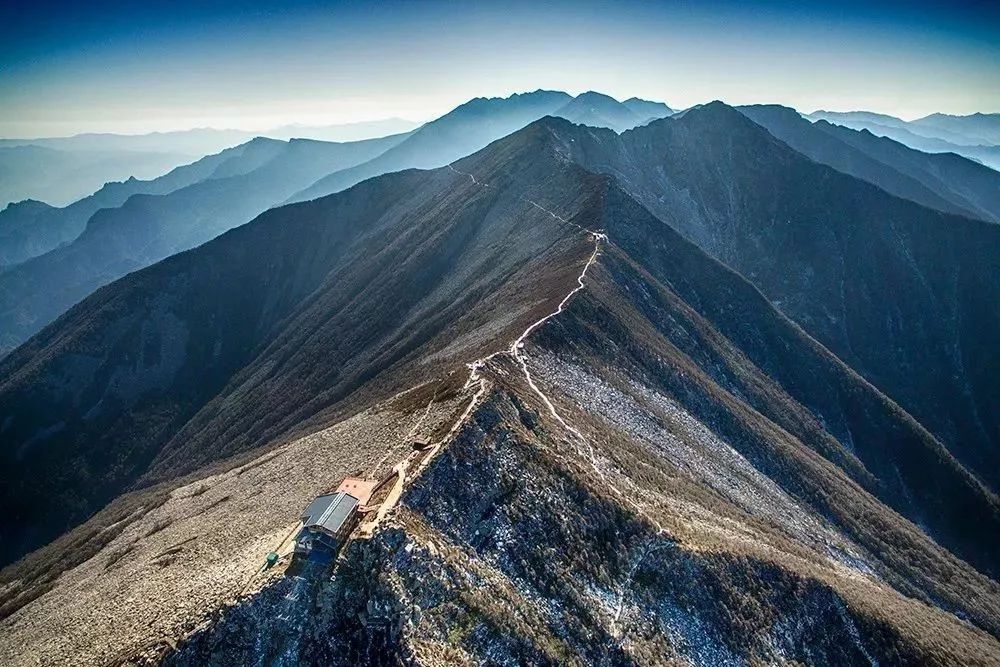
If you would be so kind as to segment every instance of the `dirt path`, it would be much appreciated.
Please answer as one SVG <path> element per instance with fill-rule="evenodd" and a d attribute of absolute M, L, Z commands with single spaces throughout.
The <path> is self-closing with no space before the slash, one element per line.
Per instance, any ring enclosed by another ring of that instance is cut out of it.
<path fill-rule="evenodd" d="M 569 225 L 588 235 L 594 245 L 592 252 L 577 278 L 575 287 L 563 297 L 554 311 L 533 322 L 505 349 L 477 359 L 467 364 L 469 375 L 463 387 L 466 391 L 477 388 L 465 409 L 443 437 L 431 446 L 411 477 L 418 477 L 443 446 L 455 435 L 482 400 L 489 388 L 489 381 L 480 373 L 496 356 L 509 354 L 520 369 L 529 387 L 539 398 L 554 420 L 570 434 L 578 456 L 587 461 L 594 472 L 613 494 L 656 527 L 656 535 L 640 548 L 632 566 L 619 586 L 617 603 L 611 621 L 611 641 L 623 641 L 625 636 L 617 637 L 619 624 L 624 611 L 626 594 L 639 567 L 650 554 L 667 545 L 654 543 L 667 532 L 643 507 L 610 481 L 599 464 L 593 446 L 587 437 L 561 415 L 548 395 L 536 383 L 523 350 L 528 337 L 543 324 L 562 313 L 571 299 L 586 287 L 585 280 L 589 270 L 599 257 L 602 243 L 608 243 L 608 236 L 601 230 L 591 230 L 569 221 L 532 200 L 522 197 L 523 201 L 544 212 L 561 223 Z M 393 489 L 380 507 L 375 518 L 361 527 L 362 537 L 370 537 L 388 512 L 395 506 L 402 494 L 407 466 L 412 454 L 398 464 L 399 474 Z M 449 163 L 448 168 L 455 173 L 469 178 L 473 184 L 486 188 L 491 186 L 478 180 L 473 174 L 460 171 Z"/>
<path fill-rule="evenodd" d="M 389 511 L 393 509 L 402 495 L 403 488 L 406 482 L 406 471 L 409 465 L 410 456 L 393 467 L 393 473 L 396 477 L 393 487 L 379 506 L 374 517 L 360 526 L 359 531 L 361 539 L 370 539 L 378 527 Z"/>
<path fill-rule="evenodd" d="M 639 515 L 647 519 L 656 529 L 655 534 L 643 545 L 618 589 L 618 598 L 610 627 L 611 642 L 624 642 L 624 627 L 618 637 L 619 627 L 625 604 L 625 596 L 631 585 L 637 570 L 648 556 L 669 545 L 659 541 L 668 531 L 639 504 L 608 479 L 607 475 L 598 463 L 593 446 L 583 433 L 560 415 L 553 402 L 538 385 L 532 376 L 526 356 L 523 352 L 525 341 L 532 332 L 549 320 L 560 314 L 573 296 L 585 288 L 585 279 L 588 271 L 598 258 L 602 243 L 610 242 L 602 230 L 591 230 L 569 221 L 530 199 L 522 199 L 560 222 L 573 226 L 589 235 L 594 243 L 593 252 L 577 278 L 577 286 L 562 299 L 556 310 L 528 326 L 505 352 L 511 355 L 519 366 L 529 387 L 540 399 L 554 419 L 574 438 L 577 454 L 588 461 L 590 466 L 611 492 Z M 497 353 L 470 363 L 470 381 Z M 458 171 L 452 165 L 448 165 L 453 172 L 470 177 L 473 183 L 487 187 L 491 186 L 479 181 L 474 175 Z M 588 452 L 585 457 L 579 445 L 585 446 Z"/>

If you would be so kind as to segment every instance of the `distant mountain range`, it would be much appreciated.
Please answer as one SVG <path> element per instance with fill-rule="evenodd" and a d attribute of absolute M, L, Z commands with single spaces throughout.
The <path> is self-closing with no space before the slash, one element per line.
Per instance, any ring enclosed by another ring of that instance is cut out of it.
<path fill-rule="evenodd" d="M 69 152 L 106 151 L 173 153 L 200 156 L 218 152 L 258 137 L 286 140 L 297 138 L 342 142 L 355 141 L 408 132 L 418 127 L 420 123 L 397 118 L 381 120 L 319 126 L 307 125 L 286 125 L 266 130 L 254 131 L 206 128 L 132 135 L 104 133 L 81 134 L 68 137 L 21 139 L 0 139 L 0 148 L 33 145 Z"/>
<path fill-rule="evenodd" d="M 861 111 L 844 112 L 817 111 L 805 116 L 811 120 L 821 120 L 859 130 L 866 130 L 877 136 L 887 137 L 916 149 L 931 153 L 952 152 L 980 162 L 996 170 L 1000 170 L 1000 114 L 985 114 L 979 113 L 966 116 L 935 114 L 912 121 L 906 121 L 892 116 Z"/>
<path fill-rule="evenodd" d="M 94 192 L 106 183 L 134 178 L 148 180 L 164 174 L 171 169 L 196 159 L 246 142 L 258 136 L 283 140 L 302 138 L 338 142 L 355 141 L 409 132 L 418 127 L 419 123 L 393 118 L 384 120 L 324 126 L 288 125 L 258 132 L 204 128 L 182 131 L 129 135 L 107 134 L 82 134 L 69 137 L 26 139 L 0 139 L 0 206 L 28 199 L 38 200 L 53 206 L 64 206 Z"/>
<path fill-rule="evenodd" d="M 734 108 L 714 102 L 620 132 L 550 116 L 569 102 L 559 93 L 535 93 L 507 100 L 477 100 L 373 153 L 382 166 L 419 158 L 405 146 L 420 140 L 436 161 L 537 113 L 541 117 L 445 167 L 371 175 L 340 192 L 273 208 L 213 239 L 104 285 L 0 360 L 0 504 L 4 561 L 38 549 L 0 574 L 1 650 L 24 650 L 42 662 L 66 656 L 65 625 L 73 623 L 73 658 L 113 662 L 155 658 L 168 664 L 253 664 L 279 656 L 291 662 L 396 664 L 417 655 L 478 664 L 638 663 L 991 664 L 1000 659 L 1000 381 L 1000 225 L 971 217 L 965 207 L 991 205 L 981 190 L 961 190 L 959 168 L 934 170 L 939 159 L 803 121 L 782 108 Z M 100 246 L 136 248 L 184 225 L 190 236 L 299 163 L 295 150 L 330 163 L 361 159 L 357 146 L 290 142 L 254 171 L 194 184 L 205 196 L 139 195 L 94 215 L 80 239 L 110 228 L 150 230 L 125 243 L 108 236 Z M 300 507 L 348 473 L 391 469 L 402 491 L 389 521 L 347 544 L 333 564 L 278 566 L 259 577 L 265 554 L 294 527 Z M 602 98 L 571 107 L 616 123 Z M 316 170 L 305 170 L 266 193 L 273 199 Z M 179 213 L 167 223 L 159 203 L 176 196 Z M 413 455 L 415 433 L 434 444 Z"/>
<path fill-rule="evenodd" d="M 197 155 L 174 150 L 150 151 L 100 149 L 69 151 L 38 145 L 4 145 L 0 141 L 0 208 L 8 203 L 31 199 L 47 201 L 56 206 L 64 206 L 93 192 L 109 181 L 125 180 L 130 177 L 151 178 L 162 174 L 177 166 L 192 161 Z"/>
<path fill-rule="evenodd" d="M 33 201 L 12 205 L 0 213 L 0 263 L 9 265 L 0 285 L 0 351 L 9 350 L 98 287 L 131 271 L 203 242 L 283 201 L 305 200 L 347 188 L 367 178 L 402 169 L 439 167 L 477 150 L 543 116 L 599 109 L 616 124 L 638 124 L 648 121 L 610 97 L 589 93 L 573 98 L 562 92 L 539 91 L 507 98 L 475 99 L 409 134 L 359 143 L 327 144 L 293 141 L 286 150 L 277 142 L 258 139 L 178 169 L 159 179 L 111 184 L 89 197 L 59 210 Z M 628 102 L 643 113 L 671 113 L 666 105 L 634 99 Z M 170 195 L 130 199 L 132 195 Z M 590 122 L 601 120 L 592 114 Z"/>
<path fill-rule="evenodd" d="M 10 204 L 0 214 L 0 265 L 14 265 L 72 241 L 82 233 L 90 217 L 100 209 L 120 207 L 132 194 L 166 194 L 204 180 L 250 172 L 275 156 L 282 144 L 276 141 L 258 140 L 206 157 L 188 165 L 175 168 L 165 175 L 149 180 L 130 178 L 124 181 L 107 183 L 91 195 L 78 200 L 66 207 L 56 208 L 42 202 L 31 200 Z"/>
<path fill-rule="evenodd" d="M 77 237 L 50 251 L 0 272 L 0 347 L 16 345 L 97 288 L 133 271 L 209 240 L 281 202 L 324 174 L 366 161 L 405 139 L 405 134 L 344 144 L 305 140 L 280 141 L 261 138 L 180 169 L 152 182 L 131 181 L 107 187 L 93 197 L 65 209 L 45 209 L 35 205 L 25 212 L 23 204 L 0 213 L 0 231 L 17 221 L 18 227 L 34 234 L 45 224 L 49 234 L 71 239 L 78 224 L 93 208 L 112 204 L 91 214 Z"/>

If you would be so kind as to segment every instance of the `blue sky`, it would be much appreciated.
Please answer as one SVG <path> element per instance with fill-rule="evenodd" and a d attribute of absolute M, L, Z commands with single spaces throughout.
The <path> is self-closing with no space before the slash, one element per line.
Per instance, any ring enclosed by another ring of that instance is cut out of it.
<path fill-rule="evenodd" d="M 90 3 L 29 2 L 0 8 L 0 136 L 52 136 L 88 131 L 140 132 L 206 126 L 257 129 L 285 123 L 339 123 L 398 116 L 418 120 L 429 119 L 472 97 L 503 95 L 545 87 L 576 93 L 592 88 L 622 98 L 637 95 L 684 107 L 718 98 L 734 104 L 776 102 L 804 110 L 865 108 L 910 118 L 934 112 L 1000 112 L 1000 3 L 723 2 L 444 2 L 236 3 L 230 2 Z"/>

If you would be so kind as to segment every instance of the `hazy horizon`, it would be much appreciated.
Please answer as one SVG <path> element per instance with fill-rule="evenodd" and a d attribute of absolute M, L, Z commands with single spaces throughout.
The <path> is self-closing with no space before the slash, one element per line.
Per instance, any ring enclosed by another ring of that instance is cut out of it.
<path fill-rule="evenodd" d="M 33 139 L 52 139 L 69 138 L 86 135 L 96 135 L 143 136 L 151 134 L 164 134 L 178 132 L 213 131 L 224 132 L 241 132 L 245 133 L 262 132 L 294 127 L 311 128 L 364 126 L 362 125 L 396 122 L 409 123 L 417 125 L 425 123 L 433 118 L 418 120 L 393 116 L 386 116 L 354 121 L 337 123 L 311 122 L 302 122 L 294 121 L 276 124 L 248 124 L 244 126 L 214 126 L 206 125 L 167 127 L 142 131 L 88 130 L 60 135 L 30 135 L 18 136 L 0 135 L 1 140 L 22 141 Z"/>
<path fill-rule="evenodd" d="M 315 119 L 311 122 L 299 121 L 294 119 L 276 124 L 248 122 L 242 125 L 200 125 L 188 126 L 184 125 L 159 127 L 143 131 L 85 130 L 64 135 L 26 135 L 22 136 L 0 135 L 0 139 L 20 140 L 69 137 L 90 134 L 112 134 L 126 136 L 140 136 L 149 134 L 196 131 L 225 131 L 246 132 L 265 131 L 298 126 L 306 128 L 330 126 L 344 126 L 372 124 L 396 121 L 417 124 L 422 124 L 434 120 L 476 97 L 499 98 L 503 99 L 543 90 L 566 92 L 574 97 L 586 92 L 604 93 L 600 90 L 572 92 L 560 89 L 547 89 L 537 88 L 532 90 L 521 90 L 502 95 L 486 95 L 472 96 L 445 108 L 425 118 L 408 118 L 397 115 L 382 116 L 342 122 L 325 122 L 321 119 Z M 838 108 L 795 109 L 800 113 L 807 114 L 822 112 L 841 113 L 866 112 L 886 114 L 908 121 L 919 119 L 931 114 L 914 115 L 910 116 L 893 114 L 873 108 L 863 108 L 846 107 Z M 715 99 L 706 100 L 684 107 L 673 106 L 674 111 L 678 111 L 715 101 L 721 101 L 732 106 L 739 106 L 744 103 Z M 972 115 L 978 113 L 991 114 L 1000 112 L 992 111 L 974 111 L 967 114 L 948 114 L 957 116 Z M 764 104 L 779 104 L 793 108 L 791 104 L 784 104 L 778 101 L 771 101 Z M 656 98 L 643 98 L 656 102 L 665 102 L 665 100 Z M 623 102 L 627 97 L 615 98 Z M 749 102 L 748 104 L 760 104 L 760 102 Z"/>
<path fill-rule="evenodd" d="M 14 138 L 54 137 L 94 132 L 130 134 L 200 128 L 259 130 L 288 124 L 331 125 L 398 117 L 419 122 L 429 120 L 474 97 L 501 97 L 542 88 L 576 94 L 592 89 L 623 99 L 636 95 L 682 109 L 719 98 L 729 104 L 780 103 L 804 112 L 866 110 L 912 119 L 939 112 L 959 115 L 1000 111 L 1000 19 L 1000 10 L 984 3 L 907 5 L 893 2 L 878 5 L 768 2 L 749 7 L 724 0 L 710 3 L 553 3 L 541 7 L 520 3 L 487 3 L 473 7 L 439 2 L 362 4 L 352 2 L 273 4 L 249 8 L 227 2 L 188 6 L 105 2 L 85 7 L 59 4 L 2 8 L 0 35 L 6 44 L 0 63 L 0 136 Z"/>

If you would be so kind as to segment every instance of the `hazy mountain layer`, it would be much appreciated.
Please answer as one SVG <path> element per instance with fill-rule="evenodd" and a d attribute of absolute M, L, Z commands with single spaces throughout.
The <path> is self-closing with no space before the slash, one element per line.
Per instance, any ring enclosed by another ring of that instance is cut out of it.
<path fill-rule="evenodd" d="M 0 264 L 12 265 L 43 254 L 78 237 L 92 215 L 102 208 L 115 208 L 122 205 L 132 194 L 166 194 L 209 178 L 250 172 L 276 156 L 283 146 L 281 142 L 258 139 L 201 159 L 193 163 L 178 167 L 163 175 L 150 180 L 132 178 L 119 182 L 109 182 L 92 194 L 61 208 L 31 200 L 9 205 L 0 212 Z"/>
<path fill-rule="evenodd" d="M 956 132 L 931 120 L 927 122 L 916 121 L 908 122 L 889 116 L 864 112 L 839 113 L 835 112 L 818 111 L 806 116 L 811 120 L 826 120 L 831 123 L 859 130 L 867 130 L 876 136 L 887 137 L 911 147 L 929 153 L 955 153 L 977 161 L 995 170 L 1000 171 L 1000 140 L 988 140 L 978 134 Z M 976 116 L 950 117 L 959 119 L 964 118 L 970 119 Z M 965 124 L 958 121 L 959 128 Z M 969 124 L 974 127 L 979 124 Z"/>
<path fill-rule="evenodd" d="M 30 145 L 41 146 L 67 152 L 110 151 L 176 153 L 190 155 L 204 155 L 216 153 L 249 141 L 257 137 L 266 137 L 280 140 L 307 139 L 342 142 L 356 141 L 409 132 L 420 124 L 397 118 L 380 120 L 328 125 L 286 125 L 258 131 L 207 128 L 139 134 L 88 133 L 65 137 L 22 139 L 0 139 L 0 148 Z"/>
<path fill-rule="evenodd" d="M 874 184 L 890 193 L 948 213 L 956 213 L 993 222 L 1000 222 L 1000 172 L 954 154 L 929 154 L 912 149 L 889 138 L 873 136 L 870 132 L 858 131 L 822 120 L 812 123 L 792 109 L 775 105 L 759 105 L 738 108 L 746 115 L 793 148 L 816 161 Z"/>
<path fill-rule="evenodd" d="M 647 121 L 672 115 L 675 111 L 662 102 L 655 102 L 633 97 L 621 103 L 634 112 L 638 116 L 645 119 Z"/>
<path fill-rule="evenodd" d="M 303 201 L 341 191 L 367 178 L 410 168 L 437 168 L 466 156 L 546 115 L 565 117 L 575 123 L 621 131 L 670 114 L 672 110 L 664 104 L 633 98 L 623 103 L 596 92 L 588 92 L 574 98 L 563 92 L 539 90 L 531 93 L 513 95 L 507 98 L 478 98 L 460 106 L 451 112 L 423 126 L 404 142 L 367 163 L 327 176 L 293 197 L 290 201 Z"/>
<path fill-rule="evenodd" d="M 290 198 L 291 201 L 304 201 L 341 191 L 371 177 L 411 168 L 436 168 L 468 155 L 544 116 L 553 114 L 573 98 L 564 92 L 539 90 L 531 93 L 516 94 L 506 98 L 476 98 L 418 129 L 401 144 L 363 164 L 328 175 Z"/>
<path fill-rule="evenodd" d="M 56 213 L 59 226 L 94 207 L 127 199 L 117 207 L 100 209 L 89 218 L 83 232 L 71 242 L 5 271 L 0 278 L 0 349 L 12 349 L 96 289 L 124 275 L 174 254 L 198 245 L 237 225 L 243 224 L 323 174 L 365 161 L 400 142 L 406 135 L 343 144 L 298 140 L 288 142 L 260 139 L 178 170 L 159 181 L 110 186 L 90 199 Z"/>
<path fill-rule="evenodd" d="M 0 209 L 9 203 L 30 199 L 39 200 L 55 206 L 63 206 L 93 192 L 107 182 L 126 179 L 132 176 L 146 179 L 158 176 L 181 164 L 191 161 L 193 156 L 175 149 L 161 152 L 117 151 L 105 149 L 86 151 L 65 151 L 37 145 L 4 146 L 0 142 Z"/>
<path fill-rule="evenodd" d="M 659 107 L 652 103 L 633 98 L 630 105 L 618 101 L 606 95 L 591 91 L 576 97 L 551 115 L 564 118 L 573 123 L 597 127 L 605 127 L 620 132 L 633 128 L 651 119 L 669 115 L 670 110 L 663 105 Z"/>
<path fill-rule="evenodd" d="M 1000 113 L 978 113 L 967 115 L 954 115 L 935 113 L 911 122 L 911 125 L 924 129 L 930 128 L 935 132 L 946 132 L 965 137 L 978 144 L 1000 144 Z"/>

